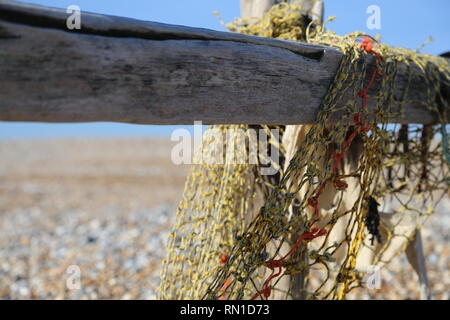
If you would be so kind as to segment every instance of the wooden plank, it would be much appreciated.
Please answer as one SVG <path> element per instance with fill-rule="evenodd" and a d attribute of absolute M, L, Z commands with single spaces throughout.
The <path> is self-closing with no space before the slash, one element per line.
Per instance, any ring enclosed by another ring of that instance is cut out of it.
<path fill-rule="evenodd" d="M 266 124 L 304 124 L 314 122 L 316 114 L 334 76 L 342 54 L 335 49 L 287 41 L 282 41 L 209 30 L 164 24 L 82 12 L 80 30 L 71 31 L 66 28 L 67 12 L 62 9 L 54 9 L 4 0 L 0 0 L 0 120 L 13 121 L 80 122 L 107 121 L 149 124 L 190 124 L 200 120 L 207 124 L 233 123 Z M 401 118 L 392 121 L 404 122 L 429 123 L 435 121 L 434 116 L 425 112 L 422 106 L 411 104 Z M 410 99 L 419 101 L 424 94 L 423 83 L 412 79 Z M 406 85 L 406 79 L 400 77 L 399 90 Z"/>

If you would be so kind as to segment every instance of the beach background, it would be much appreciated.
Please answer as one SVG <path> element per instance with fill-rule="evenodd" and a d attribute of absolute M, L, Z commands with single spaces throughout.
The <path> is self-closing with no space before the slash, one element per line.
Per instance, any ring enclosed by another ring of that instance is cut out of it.
<path fill-rule="evenodd" d="M 180 126 L 150 126 L 104 123 L 76 124 L 10 123 L 0 122 L 0 299 L 154 299 L 159 281 L 159 267 L 165 255 L 165 242 L 174 218 L 177 204 L 181 197 L 189 165 L 173 165 L 170 155 L 175 142 L 170 141 L 170 134 Z M 446 16 L 450 8 L 450 2 L 444 0 L 422 1 L 369 1 L 349 0 L 343 5 L 341 0 L 325 0 L 326 16 L 335 15 L 339 18 L 328 26 L 341 34 L 361 30 L 374 35 L 379 33 L 387 43 L 416 49 L 431 36 L 436 39 L 422 50 L 433 55 L 450 51 L 450 21 Z M 27 2 L 64 8 L 75 3 L 83 10 L 131 17 L 140 19 L 221 30 L 226 30 L 212 11 L 218 10 L 223 21 L 228 22 L 239 16 L 239 0 L 187 0 L 143 1 L 36 0 Z M 450 300 L 450 201 L 447 197 L 440 205 L 437 213 L 430 218 L 423 231 L 424 247 L 433 298 Z M 417 299 L 419 295 L 417 277 L 402 254 L 387 268 L 382 270 L 382 287 L 377 290 L 359 290 L 354 296 L 363 299 Z M 382 30 L 366 30 L 366 8 L 371 4 L 379 5 L 382 11 Z M 70 286 L 75 271 L 79 277 L 78 287 Z"/>
<path fill-rule="evenodd" d="M 154 299 L 159 280 L 159 267 L 165 255 L 165 243 L 175 216 L 176 206 L 181 197 L 185 178 L 189 169 L 188 165 L 173 165 L 170 159 L 171 147 L 175 144 L 169 138 L 84 138 L 0 141 L 0 247 L 0 299 Z M 431 217 L 423 231 L 423 239 L 432 292 L 435 299 L 450 299 L 450 211 L 450 201 L 447 197 L 441 204 L 437 213 Z M 402 254 L 386 268 L 381 270 L 382 287 L 377 290 L 362 289 L 357 292 L 357 298 L 400 299 L 417 299 L 419 295 L 416 275 Z M 67 284 L 72 275 L 70 266 L 76 266 L 80 272 L 80 288 L 72 289 Z"/>

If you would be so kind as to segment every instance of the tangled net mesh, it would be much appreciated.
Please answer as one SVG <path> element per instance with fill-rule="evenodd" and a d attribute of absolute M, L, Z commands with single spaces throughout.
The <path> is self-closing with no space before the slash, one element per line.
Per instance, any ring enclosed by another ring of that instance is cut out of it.
<path fill-rule="evenodd" d="M 446 59 L 381 44 L 359 32 L 340 36 L 307 19 L 299 6 L 282 3 L 275 6 L 257 21 L 240 19 L 228 25 L 231 31 L 252 35 L 300 41 L 337 48 L 345 53 L 323 102 L 314 125 L 292 126 L 270 126 L 230 125 L 212 126 L 206 131 L 195 163 L 188 177 L 168 244 L 168 257 L 163 261 L 159 298 L 167 299 L 344 299 L 350 291 L 365 284 L 369 266 L 386 264 L 404 249 L 434 209 L 438 201 L 449 194 L 449 166 L 446 124 L 449 97 L 443 97 L 441 88 L 450 86 L 450 65 Z M 403 107 L 410 103 L 420 104 L 438 119 L 434 125 L 388 124 L 403 113 Z M 407 99 L 409 87 L 397 88 L 399 68 L 407 66 L 408 79 L 420 77 L 428 88 L 426 100 L 412 101 Z M 274 167 L 278 173 L 271 175 L 261 175 L 261 168 Z M 255 132 L 266 133 L 267 145 L 256 138 Z"/>

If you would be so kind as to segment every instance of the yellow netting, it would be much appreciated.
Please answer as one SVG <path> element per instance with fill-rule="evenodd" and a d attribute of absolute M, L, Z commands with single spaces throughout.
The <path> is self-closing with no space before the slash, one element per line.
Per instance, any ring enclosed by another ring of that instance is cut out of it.
<path fill-rule="evenodd" d="M 449 169 L 439 132 L 445 132 L 448 104 L 441 92 L 441 87 L 450 85 L 450 66 L 447 60 L 409 50 L 381 45 L 359 33 L 340 36 L 325 30 L 323 26 L 310 26 L 298 6 L 283 3 L 275 6 L 258 21 L 248 24 L 244 18 L 229 25 L 230 30 L 255 35 L 305 41 L 339 48 L 345 55 L 324 99 L 315 124 L 306 126 L 211 126 L 203 139 L 202 164 L 194 166 L 188 178 L 173 230 L 170 235 L 168 257 L 163 264 L 159 298 L 172 299 L 249 299 L 272 298 L 343 299 L 349 291 L 364 284 L 364 273 L 369 266 L 386 264 L 407 245 L 408 240 L 432 212 L 438 200 L 449 193 Z M 387 123 L 408 104 L 407 85 L 399 96 L 396 86 L 399 66 L 408 66 L 408 75 L 422 78 L 428 89 L 427 98 L 420 102 L 424 108 L 434 113 L 439 121 L 436 125 L 396 125 Z M 274 175 L 261 175 L 261 168 L 269 164 L 276 166 L 269 153 L 254 151 L 271 148 L 280 151 L 280 172 Z M 269 144 L 265 145 L 252 134 L 261 130 L 268 134 Z M 372 76 L 378 88 L 369 90 Z M 277 143 L 278 139 L 276 128 L 282 138 L 282 143 Z M 338 113 L 340 121 L 330 121 Z"/>

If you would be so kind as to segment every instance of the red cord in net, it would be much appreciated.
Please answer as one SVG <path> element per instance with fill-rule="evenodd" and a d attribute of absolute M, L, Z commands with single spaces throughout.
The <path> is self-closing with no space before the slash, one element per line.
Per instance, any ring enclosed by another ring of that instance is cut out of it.
<path fill-rule="evenodd" d="M 362 101 L 361 111 L 354 114 L 353 121 L 355 129 L 346 140 L 340 152 L 333 152 L 334 163 L 333 168 L 333 177 L 327 179 L 322 182 L 312 197 L 308 199 L 308 205 L 312 207 L 314 211 L 314 217 L 319 218 L 319 198 L 326 186 L 328 182 L 332 181 L 337 189 L 341 190 L 347 188 L 348 184 L 341 180 L 336 178 L 340 167 L 341 162 L 352 142 L 356 136 L 372 129 L 372 126 L 367 126 L 363 114 L 366 111 L 368 103 L 368 92 L 375 81 L 377 75 L 383 75 L 382 71 L 378 67 L 381 57 L 374 49 L 373 39 L 367 35 L 361 42 L 361 48 L 376 58 L 376 66 L 366 87 L 358 94 Z M 278 268 L 277 272 L 270 275 L 264 283 L 263 289 L 257 292 L 250 300 L 254 300 L 260 297 L 268 299 L 272 293 L 270 285 L 271 281 L 282 274 L 283 265 L 283 261 L 294 252 L 303 241 L 309 241 L 327 234 L 325 229 L 312 228 L 314 222 L 309 226 L 313 229 L 309 232 L 304 232 L 285 256 L 277 260 L 272 259 L 266 262 L 265 266 L 273 271 Z"/>

